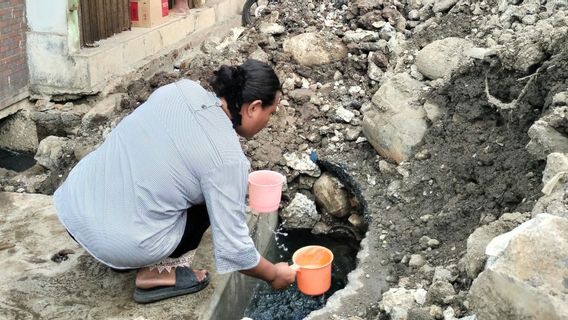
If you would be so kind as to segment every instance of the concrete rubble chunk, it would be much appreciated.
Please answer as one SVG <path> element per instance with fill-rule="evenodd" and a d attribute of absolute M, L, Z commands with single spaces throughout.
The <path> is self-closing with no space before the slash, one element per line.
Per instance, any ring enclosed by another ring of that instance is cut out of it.
<path fill-rule="evenodd" d="M 297 62 L 306 66 L 321 65 L 326 64 L 344 59 L 347 55 L 347 48 L 343 44 L 336 36 L 329 33 L 320 32 L 322 33 L 306 33 L 295 36 L 288 39 L 283 43 L 283 48 L 284 52 L 290 53 Z"/>
<path fill-rule="evenodd" d="M 320 216 L 317 211 L 315 202 L 311 200 L 305 195 L 297 192 L 293 199 L 281 213 L 281 217 L 284 222 L 283 224 L 286 228 L 295 229 L 299 228 L 308 229 L 312 228 L 320 220 Z"/>
<path fill-rule="evenodd" d="M 436 13 L 439 12 L 445 12 L 450 10 L 458 1 L 459 0 L 436 0 L 434 3 L 432 10 Z"/>
<path fill-rule="evenodd" d="M 532 211 L 533 217 L 541 213 L 547 213 L 563 217 L 568 219 L 568 200 L 565 195 L 568 194 L 568 184 L 566 183 L 568 180 L 568 154 L 564 153 L 550 153 L 547 158 L 547 163 L 544 171 L 542 180 L 544 185 L 542 191 L 544 194 L 536 203 Z"/>
<path fill-rule="evenodd" d="M 469 293 L 470 309 L 477 314 L 478 319 L 501 319 L 505 314 L 512 319 L 568 319 L 568 292 L 567 288 L 568 276 L 568 219 L 547 214 L 540 214 L 510 232 L 495 239 L 488 245 L 487 252 L 490 256 L 486 270 L 480 274 L 473 283 Z"/>
<path fill-rule="evenodd" d="M 309 155 L 305 154 L 298 155 L 297 153 L 287 153 L 283 155 L 287 166 L 301 173 L 314 177 L 318 177 L 321 175 L 321 171 L 317 165 L 309 158 Z"/>
<path fill-rule="evenodd" d="M 374 95 L 372 99 L 374 107 L 364 113 L 362 126 L 364 135 L 381 156 L 395 161 L 399 163 L 410 158 L 412 154 L 412 148 L 421 142 L 427 129 L 426 114 L 422 106 L 417 100 L 422 94 L 422 83 L 414 79 L 408 73 L 400 73 L 385 82 Z"/>
<path fill-rule="evenodd" d="M 121 100 L 125 96 L 122 94 L 111 94 L 98 103 L 90 110 L 83 116 L 82 123 L 85 127 L 93 128 L 104 123 L 108 121 L 114 112 L 119 109 Z"/>
<path fill-rule="evenodd" d="M 262 22 L 259 27 L 259 31 L 262 33 L 270 35 L 274 35 L 281 34 L 285 32 L 285 28 L 284 26 L 277 23 L 271 22 Z"/>
<path fill-rule="evenodd" d="M 39 144 L 36 123 L 24 114 L 26 112 L 19 112 L 5 120 L 0 128 L 0 147 L 14 151 L 26 153 L 35 153 Z"/>
<path fill-rule="evenodd" d="M 527 151 L 539 159 L 546 159 L 549 153 L 557 152 L 568 153 L 568 137 L 557 131 L 545 121 L 541 119 L 536 121 L 529 129 L 528 134 L 531 139 L 526 147 Z"/>
<path fill-rule="evenodd" d="M 314 184 L 313 191 L 316 201 L 326 212 L 335 217 L 340 218 L 347 216 L 350 211 L 349 195 L 337 178 L 326 172 L 322 174 Z"/>
<path fill-rule="evenodd" d="M 419 51 L 416 56 L 416 65 L 419 72 L 428 78 L 433 80 L 437 79 L 450 77 L 453 73 L 463 65 L 472 60 L 468 57 L 465 52 L 473 47 L 473 43 L 469 40 L 452 37 L 443 39 L 435 41 L 429 44 Z"/>
<path fill-rule="evenodd" d="M 427 294 L 426 299 L 429 304 L 444 304 L 444 301 L 449 297 L 455 295 L 455 291 L 451 283 L 447 281 L 439 280 L 433 283 L 430 287 Z"/>
<path fill-rule="evenodd" d="M 465 256 L 461 259 L 460 263 L 461 267 L 471 279 L 475 279 L 479 273 L 483 270 L 486 260 L 485 250 L 489 242 L 495 237 L 511 230 L 519 225 L 528 219 L 529 215 L 526 213 L 522 214 L 517 212 L 515 213 L 506 213 L 501 216 L 499 220 L 493 222 L 487 225 L 482 226 L 476 229 L 467 239 L 467 248 Z"/>
<path fill-rule="evenodd" d="M 409 265 L 409 266 L 414 267 L 419 267 L 423 266 L 426 262 L 425 258 L 422 255 L 418 254 L 412 254 L 410 258 Z"/>
<path fill-rule="evenodd" d="M 66 150 L 69 139 L 67 138 L 55 136 L 48 136 L 40 142 L 36 153 L 34 159 L 41 165 L 49 169 L 54 169 L 58 168 L 61 160 Z"/>
<path fill-rule="evenodd" d="M 353 119 L 355 117 L 354 113 L 348 110 L 341 106 L 339 106 L 335 111 L 336 118 L 346 123 L 350 123 Z"/>
<path fill-rule="evenodd" d="M 349 30 L 345 32 L 343 39 L 347 42 L 353 42 L 357 43 L 363 41 L 374 41 L 379 40 L 379 33 L 374 31 L 365 30 L 359 29 L 355 30 Z"/>
<path fill-rule="evenodd" d="M 379 303 L 379 307 L 389 315 L 391 320 L 404 320 L 408 319 L 408 314 L 409 310 L 415 308 L 424 303 L 424 297 L 426 293 L 424 289 L 407 289 L 400 287 L 396 288 L 392 288 L 383 294 L 382 299 Z"/>

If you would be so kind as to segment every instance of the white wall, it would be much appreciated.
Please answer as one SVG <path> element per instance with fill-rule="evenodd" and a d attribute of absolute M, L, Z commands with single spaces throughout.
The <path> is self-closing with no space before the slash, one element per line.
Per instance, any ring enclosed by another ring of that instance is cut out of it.
<path fill-rule="evenodd" d="M 26 0 L 26 6 L 27 22 L 31 32 L 54 33 L 62 35 L 67 35 L 67 14 L 68 10 L 67 5 L 67 0 Z"/>

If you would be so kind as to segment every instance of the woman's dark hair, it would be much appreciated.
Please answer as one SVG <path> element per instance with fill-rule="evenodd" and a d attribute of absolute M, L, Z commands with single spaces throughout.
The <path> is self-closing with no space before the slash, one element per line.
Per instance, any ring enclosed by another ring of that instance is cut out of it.
<path fill-rule="evenodd" d="M 269 106 L 273 103 L 277 93 L 281 88 L 280 82 L 274 70 L 267 64 L 257 60 L 250 59 L 239 66 L 232 66 L 222 65 L 218 70 L 214 72 L 214 76 L 210 83 L 214 91 L 217 96 L 226 100 L 234 128 L 238 127 L 241 123 L 241 117 L 240 112 L 243 104 L 252 102 L 256 100 L 261 100 L 263 109 Z"/>

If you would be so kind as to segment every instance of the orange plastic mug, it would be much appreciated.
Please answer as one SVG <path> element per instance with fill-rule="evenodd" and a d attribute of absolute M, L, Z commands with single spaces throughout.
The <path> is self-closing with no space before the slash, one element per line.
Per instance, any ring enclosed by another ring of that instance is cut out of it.
<path fill-rule="evenodd" d="M 330 250 L 324 247 L 323 246 L 312 246 L 308 246 L 298 249 L 293 255 L 292 259 L 293 263 L 292 268 L 297 271 L 296 278 L 297 286 L 302 293 L 312 296 L 320 295 L 326 292 L 331 287 L 331 275 L 332 263 L 334 256 Z"/>

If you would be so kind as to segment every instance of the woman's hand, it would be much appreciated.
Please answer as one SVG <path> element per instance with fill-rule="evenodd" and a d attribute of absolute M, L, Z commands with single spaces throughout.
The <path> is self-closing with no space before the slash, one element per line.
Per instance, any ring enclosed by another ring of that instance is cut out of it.
<path fill-rule="evenodd" d="M 290 285 L 290 284 L 294 283 L 296 276 L 296 271 L 289 266 L 286 262 L 281 262 L 274 265 L 276 271 L 275 274 L 275 278 L 269 282 L 271 286 L 275 289 L 283 289 Z"/>

